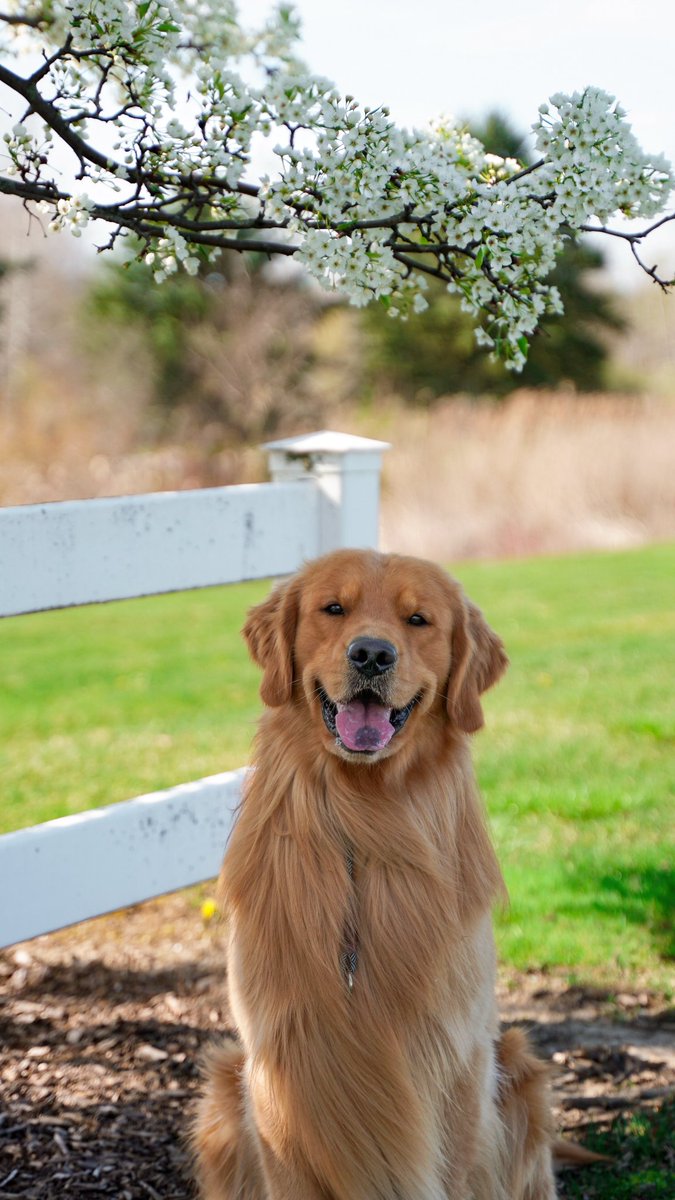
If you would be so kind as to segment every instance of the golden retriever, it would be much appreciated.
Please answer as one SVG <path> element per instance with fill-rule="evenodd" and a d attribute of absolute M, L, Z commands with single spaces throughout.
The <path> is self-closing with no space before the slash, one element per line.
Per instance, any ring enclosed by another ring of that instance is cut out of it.
<path fill-rule="evenodd" d="M 467 737 L 483 725 L 480 695 L 499 679 L 508 664 L 502 642 L 455 581 L 430 562 L 366 551 L 339 551 L 309 564 L 250 612 L 244 631 L 252 656 L 263 669 L 261 695 L 267 707 L 257 738 L 255 762 L 223 865 L 220 891 L 229 922 L 228 984 L 237 1034 L 212 1051 L 194 1133 L 202 1195 L 208 1200 L 546 1200 L 555 1196 L 546 1069 L 530 1052 L 522 1032 L 500 1033 L 494 997 L 495 964 L 490 907 L 505 891 L 474 780 Z"/>

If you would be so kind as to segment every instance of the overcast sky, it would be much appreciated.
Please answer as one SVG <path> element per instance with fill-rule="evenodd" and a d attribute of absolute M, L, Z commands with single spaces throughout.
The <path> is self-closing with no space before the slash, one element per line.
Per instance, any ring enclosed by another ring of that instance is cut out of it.
<path fill-rule="evenodd" d="M 573 91 L 591 83 L 616 95 L 628 111 L 635 130 L 646 149 L 663 152 L 675 159 L 675 98 L 672 85 L 675 62 L 675 5 L 672 0 L 644 0 L 640 4 L 617 0 L 569 0 L 564 4 L 541 0 L 464 0 L 462 4 L 435 0 L 341 0 L 336 4 L 317 0 L 296 0 L 294 7 L 302 18 L 304 54 L 310 69 L 330 77 L 341 89 L 352 93 L 364 104 L 388 103 L 396 120 L 407 125 L 422 124 L 441 114 L 478 116 L 494 107 L 508 111 L 519 125 L 529 126 L 536 117 L 538 105 L 555 91 Z M 268 0 L 242 0 L 239 13 L 246 24 L 254 26 L 272 7 Z"/>

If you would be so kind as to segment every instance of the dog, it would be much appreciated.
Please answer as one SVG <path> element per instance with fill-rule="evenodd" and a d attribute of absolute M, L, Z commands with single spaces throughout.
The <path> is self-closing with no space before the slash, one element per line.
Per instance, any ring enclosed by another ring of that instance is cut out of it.
<path fill-rule="evenodd" d="M 480 696 L 501 678 L 508 661 L 502 642 L 457 583 L 435 564 L 401 556 L 343 549 L 307 565 L 250 612 L 243 631 L 253 658 L 263 671 L 261 694 L 265 705 L 251 771 L 218 886 L 228 922 L 228 988 L 237 1034 L 211 1051 L 193 1134 L 202 1197 L 207 1200 L 551 1200 L 555 1197 L 547 1067 L 533 1055 L 521 1030 L 500 1031 L 495 1000 L 495 961 L 491 909 L 506 892 L 473 776 L 468 737 L 484 725 Z"/>

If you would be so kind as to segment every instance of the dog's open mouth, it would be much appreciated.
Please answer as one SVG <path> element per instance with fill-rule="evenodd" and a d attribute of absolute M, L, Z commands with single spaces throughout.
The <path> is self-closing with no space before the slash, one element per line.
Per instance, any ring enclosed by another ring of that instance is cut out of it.
<path fill-rule="evenodd" d="M 415 696 L 402 708 L 386 707 L 373 691 L 366 689 L 358 692 L 346 703 L 332 701 L 321 686 L 317 685 L 325 725 L 331 734 L 336 737 L 341 745 L 352 752 L 365 753 L 374 753 L 385 748 L 394 736 L 403 728 L 410 714 L 421 698 L 421 693 Z"/>

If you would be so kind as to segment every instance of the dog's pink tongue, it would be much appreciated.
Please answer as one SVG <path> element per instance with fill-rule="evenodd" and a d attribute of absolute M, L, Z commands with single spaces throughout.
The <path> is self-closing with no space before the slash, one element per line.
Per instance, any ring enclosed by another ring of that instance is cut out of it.
<path fill-rule="evenodd" d="M 355 751 L 374 751 L 382 749 L 387 745 L 394 733 L 394 728 L 389 719 L 392 710 L 376 703 L 356 701 L 355 700 L 345 705 L 337 704 L 336 726 L 341 739 L 346 747 Z"/>

